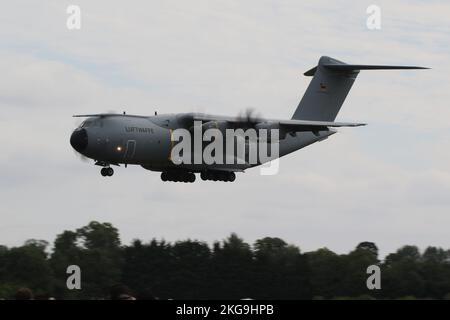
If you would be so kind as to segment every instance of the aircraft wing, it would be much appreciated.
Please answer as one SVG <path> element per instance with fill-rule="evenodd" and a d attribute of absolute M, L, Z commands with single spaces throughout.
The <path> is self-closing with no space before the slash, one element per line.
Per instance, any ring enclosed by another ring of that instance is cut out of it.
<path fill-rule="evenodd" d="M 190 114 L 193 118 L 193 120 L 202 121 L 225 121 L 231 123 L 240 123 L 244 124 L 249 122 L 249 119 L 244 117 L 239 117 L 215 115 L 201 114 Z M 256 121 L 258 120 L 256 119 L 252 119 Z"/>
<path fill-rule="evenodd" d="M 73 117 L 97 117 L 101 118 L 112 117 L 123 116 L 141 118 L 146 118 L 149 116 L 144 116 L 136 115 L 121 113 L 100 113 L 96 114 L 79 114 L 71 116 Z"/>
<path fill-rule="evenodd" d="M 98 114 L 81 114 L 73 115 L 73 117 L 101 117 L 114 116 L 118 116 L 122 114 L 105 113 L 100 113 Z"/>
<path fill-rule="evenodd" d="M 202 114 L 191 114 L 193 120 L 202 121 L 224 121 L 230 123 L 234 127 L 248 127 L 255 124 L 262 123 L 270 125 L 279 125 L 280 128 L 284 128 L 288 131 L 316 131 L 324 129 L 328 127 L 354 127 L 367 125 L 364 123 L 340 122 L 317 121 L 305 120 L 283 120 L 261 119 L 255 118 L 251 119 L 240 117 L 235 117 L 221 116 Z"/>

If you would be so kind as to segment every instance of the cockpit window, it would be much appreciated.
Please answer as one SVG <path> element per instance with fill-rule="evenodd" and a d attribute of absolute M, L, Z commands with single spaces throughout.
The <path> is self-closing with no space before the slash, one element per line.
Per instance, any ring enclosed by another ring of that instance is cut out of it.
<path fill-rule="evenodd" d="M 92 120 L 86 120 L 81 124 L 81 128 L 86 128 L 91 126 L 93 122 Z"/>
<path fill-rule="evenodd" d="M 94 127 L 100 127 L 101 125 L 101 121 L 98 119 L 87 119 L 89 120 L 85 120 L 80 126 L 81 128 Z"/>

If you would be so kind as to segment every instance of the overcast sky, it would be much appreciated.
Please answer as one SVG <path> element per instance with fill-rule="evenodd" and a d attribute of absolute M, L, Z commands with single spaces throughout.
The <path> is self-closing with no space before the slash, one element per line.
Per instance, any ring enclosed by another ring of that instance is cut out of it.
<path fill-rule="evenodd" d="M 83 226 L 93 220 L 112 223 L 120 230 L 123 243 L 127 244 L 134 238 L 149 240 L 154 237 L 172 241 L 189 238 L 211 241 L 220 240 L 235 232 L 249 242 L 264 236 L 278 236 L 306 251 L 326 247 L 339 253 L 349 252 L 361 241 L 375 241 L 383 255 L 407 244 L 450 247 L 450 89 L 449 85 L 450 63 L 450 3 L 446 1 L 323 1 L 213 1 L 54 1 L 12 1 L 3 3 L 0 13 L 0 197 L 0 244 L 16 246 L 31 238 L 53 241 L 56 234 Z M 355 64 L 407 64 L 427 66 L 432 70 L 398 71 L 361 71 L 336 120 L 366 122 L 368 127 L 342 129 L 329 139 L 282 158 L 278 176 L 260 176 L 257 168 L 238 175 L 235 183 L 198 182 L 193 184 L 162 183 L 158 174 L 139 167 L 118 168 L 113 178 L 101 178 L 98 167 L 78 159 L 69 143 L 70 133 L 77 124 L 71 114 L 113 111 L 150 115 L 156 110 L 161 113 L 198 111 L 234 116 L 246 108 L 253 107 L 266 117 L 290 118 L 310 80 L 301 74 L 315 65 L 322 54 Z M 381 7 L 381 30 L 368 30 L 366 8 L 373 3 Z M 68 30 L 66 9 L 71 3 L 81 7 L 81 30 Z"/>

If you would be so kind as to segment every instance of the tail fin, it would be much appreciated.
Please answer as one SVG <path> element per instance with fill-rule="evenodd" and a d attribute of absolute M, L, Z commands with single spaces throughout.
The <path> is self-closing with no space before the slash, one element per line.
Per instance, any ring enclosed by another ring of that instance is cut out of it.
<path fill-rule="evenodd" d="M 334 121 L 360 70 L 408 69 L 427 69 L 427 68 L 411 66 L 387 66 L 365 65 L 355 65 L 347 64 L 329 57 L 324 56 L 319 59 L 318 66 L 304 73 L 305 76 L 314 76 L 308 87 L 295 112 L 291 119 L 302 120 L 327 121 Z"/>

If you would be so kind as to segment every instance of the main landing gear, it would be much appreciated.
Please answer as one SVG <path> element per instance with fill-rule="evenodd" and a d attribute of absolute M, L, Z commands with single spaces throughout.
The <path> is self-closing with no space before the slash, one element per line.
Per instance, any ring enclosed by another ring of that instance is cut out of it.
<path fill-rule="evenodd" d="M 192 183 L 197 179 L 194 173 L 186 171 L 168 171 L 161 173 L 161 181 L 183 182 L 188 183 L 186 182 Z M 202 180 L 222 181 L 227 182 L 234 182 L 236 177 L 234 172 L 220 171 L 205 171 L 200 174 Z"/>
<path fill-rule="evenodd" d="M 191 172 L 183 171 L 168 171 L 166 172 L 162 172 L 161 175 L 161 180 L 163 181 L 182 182 L 187 183 L 191 183 L 195 182 L 196 178 L 195 174 Z"/>
<path fill-rule="evenodd" d="M 104 177 L 108 176 L 109 177 L 113 175 L 114 174 L 114 170 L 110 167 L 105 167 L 101 169 L 101 172 L 100 170 L 102 176 Z"/>
<path fill-rule="evenodd" d="M 205 181 L 207 180 L 218 181 L 231 182 L 235 181 L 236 176 L 234 172 L 220 171 L 207 171 L 201 173 L 201 179 Z"/>

